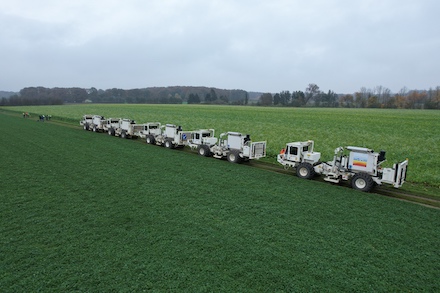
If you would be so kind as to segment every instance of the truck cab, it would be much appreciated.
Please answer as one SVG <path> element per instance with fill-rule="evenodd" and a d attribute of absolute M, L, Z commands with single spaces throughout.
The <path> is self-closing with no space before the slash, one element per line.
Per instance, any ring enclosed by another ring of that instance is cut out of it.
<path fill-rule="evenodd" d="M 199 129 L 201 130 L 196 130 L 191 132 L 191 136 L 189 142 L 191 144 L 198 145 L 206 145 L 211 146 L 217 143 L 217 141 L 218 141 L 216 137 L 214 137 L 214 129 Z"/>
<path fill-rule="evenodd" d="M 84 127 L 82 128 L 85 130 L 90 130 L 90 125 L 92 124 L 94 115 L 90 115 L 86 114 L 87 115 L 83 115 L 82 120 L 80 120 L 80 125 Z"/>
<path fill-rule="evenodd" d="M 104 125 L 106 121 L 104 117 L 105 116 L 97 115 L 93 115 L 92 119 L 92 123 L 91 125 L 93 132 L 99 132 L 103 130 L 103 125 Z"/>
<path fill-rule="evenodd" d="M 314 141 L 310 140 L 302 142 L 291 142 L 286 144 L 286 146 L 280 153 L 277 157 L 277 161 L 282 164 L 291 167 L 296 167 L 300 163 L 304 162 L 312 164 L 319 162 L 321 156 L 321 152 L 314 152 Z"/>
<path fill-rule="evenodd" d="M 156 136 L 160 134 L 161 134 L 161 123 L 157 122 L 149 122 L 144 124 L 144 129 L 143 131 L 145 135 L 151 135 Z"/>

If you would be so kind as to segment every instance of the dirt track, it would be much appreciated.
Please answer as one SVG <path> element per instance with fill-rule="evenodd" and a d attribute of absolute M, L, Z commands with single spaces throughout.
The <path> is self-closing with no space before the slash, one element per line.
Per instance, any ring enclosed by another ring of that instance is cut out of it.
<path fill-rule="evenodd" d="M 440 199 L 430 197 L 422 195 L 412 194 L 402 190 L 387 186 L 377 186 L 370 192 L 373 193 L 378 194 L 414 203 L 433 208 L 440 209 Z M 278 173 L 292 175 L 290 176 L 295 176 L 292 169 L 287 170 L 282 167 L 275 165 L 258 161 L 253 161 L 248 163 L 254 167 L 255 167 Z M 341 182 L 340 186 L 351 188 L 351 186 L 345 182 Z M 329 184 L 322 179 L 317 177 L 315 180 Z"/>

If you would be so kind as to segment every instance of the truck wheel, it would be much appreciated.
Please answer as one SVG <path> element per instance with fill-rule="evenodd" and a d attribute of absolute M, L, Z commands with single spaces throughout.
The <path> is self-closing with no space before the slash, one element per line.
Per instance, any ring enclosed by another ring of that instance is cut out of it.
<path fill-rule="evenodd" d="M 211 150 L 210 152 L 209 146 L 205 145 L 201 145 L 198 147 L 198 151 L 199 155 L 203 156 L 208 157 L 211 155 Z"/>
<path fill-rule="evenodd" d="M 155 144 L 155 140 L 153 136 L 154 135 L 148 135 L 146 138 L 146 143 L 149 144 Z"/>
<path fill-rule="evenodd" d="M 96 126 L 93 126 L 93 132 L 97 132 L 97 130 Z"/>
<path fill-rule="evenodd" d="M 172 142 L 173 141 L 167 140 L 166 140 L 164 144 L 165 147 L 170 149 L 174 148 L 174 146 Z"/>
<path fill-rule="evenodd" d="M 232 150 L 234 151 L 230 151 L 227 155 L 227 160 L 232 163 L 240 163 L 241 161 L 241 157 L 239 155 L 239 151 Z"/>
<path fill-rule="evenodd" d="M 84 130 L 89 130 L 89 125 L 90 124 L 86 123 L 84 125 Z"/>
<path fill-rule="evenodd" d="M 370 175 L 369 175 L 365 173 L 357 173 L 357 174 L 353 176 L 352 181 L 351 179 L 352 188 L 365 192 L 367 192 L 371 191 L 374 186 L 374 182 Z"/>
<path fill-rule="evenodd" d="M 296 169 L 296 170 L 297 177 L 304 179 L 310 179 L 314 177 L 315 176 L 315 172 L 313 166 L 309 163 L 300 163 Z"/>
<path fill-rule="evenodd" d="M 124 139 L 127 138 L 126 133 L 125 131 L 122 131 L 120 137 Z"/>
<path fill-rule="evenodd" d="M 108 131 L 108 134 L 111 136 L 115 136 L 115 130 L 112 128 L 111 127 Z"/>

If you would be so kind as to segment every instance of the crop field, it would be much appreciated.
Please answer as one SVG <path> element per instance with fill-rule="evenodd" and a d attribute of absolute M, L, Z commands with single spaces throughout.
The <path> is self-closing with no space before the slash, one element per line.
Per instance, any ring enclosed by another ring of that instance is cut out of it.
<path fill-rule="evenodd" d="M 286 142 L 311 140 L 315 140 L 315 150 L 321 152 L 323 161 L 331 160 L 335 148 L 339 146 L 356 146 L 372 148 L 376 151 L 383 150 L 387 151 L 387 162 L 383 165 L 390 168 L 393 163 L 402 161 L 409 157 L 409 168 L 407 181 L 417 185 L 405 184 L 402 189 L 411 188 L 420 191 L 427 189 L 430 194 L 440 194 L 440 172 L 438 168 L 440 164 L 440 111 L 416 110 L 354 109 L 285 108 L 248 107 L 189 105 L 127 105 L 83 104 L 79 105 L 59 106 L 10 107 L 4 108 L 11 111 L 32 113 L 34 118 L 39 114 L 50 114 L 56 118 L 77 125 L 83 114 L 98 114 L 107 117 L 118 117 L 135 119 L 138 123 L 157 121 L 163 124 L 170 123 L 182 126 L 185 131 L 203 128 L 215 128 L 217 137 L 221 132 L 236 131 L 250 134 L 253 141 L 266 140 L 268 145 L 268 157 L 264 160 L 277 164 L 276 155 Z"/>
<path fill-rule="evenodd" d="M 305 291 L 414 292 L 419 291 L 436 292 L 440 291 L 440 256 L 438 249 L 440 230 L 440 211 L 371 193 L 364 193 L 326 183 L 305 180 L 252 167 L 199 156 L 194 153 L 168 149 L 94 133 L 50 122 L 41 122 L 0 113 L 2 129 L 0 165 L 0 286 L 4 292 L 70 292 L 103 291 L 137 292 L 144 291 L 164 292 L 177 291 L 202 292 L 278 292 Z M 62 114 L 62 111 L 94 112 L 113 117 L 114 113 L 144 121 L 141 113 L 130 115 L 130 106 L 105 106 L 88 109 L 74 106 L 41 108 L 28 110 L 35 114 L 39 110 L 77 122 L 76 114 Z M 188 127 L 217 127 L 194 112 L 194 108 L 176 107 L 175 120 L 171 119 L 174 114 L 162 119 L 157 106 L 145 112 L 145 116 L 156 115 L 151 120 L 188 124 L 187 116 L 198 116 Z M 256 113 L 252 135 L 263 140 L 270 132 L 259 126 L 273 110 Z M 239 113 L 246 113 L 246 108 L 235 110 L 200 107 L 204 115 L 220 111 L 231 120 Z M 281 109 L 280 124 L 283 129 L 284 118 L 312 115 L 313 111 L 293 115 Z M 287 140 L 296 139 L 296 129 L 284 134 Z M 300 135 L 320 136 L 302 129 Z M 184 115 L 182 109 L 192 110 Z M 290 126 L 296 123 L 287 121 Z"/>

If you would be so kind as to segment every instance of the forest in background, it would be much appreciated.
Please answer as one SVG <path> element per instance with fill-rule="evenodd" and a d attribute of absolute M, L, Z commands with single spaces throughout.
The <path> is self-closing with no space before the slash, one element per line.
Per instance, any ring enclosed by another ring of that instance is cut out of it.
<path fill-rule="evenodd" d="M 358 91 L 352 94 L 338 94 L 330 90 L 326 92 L 321 91 L 318 85 L 311 83 L 302 91 L 282 91 L 278 93 L 267 93 L 249 92 L 237 89 L 232 90 L 203 87 L 182 86 L 160 87 L 153 87 L 138 89 L 120 89 L 114 88 L 105 90 L 93 88 L 88 89 L 76 87 L 63 88 L 27 87 L 16 93 L 0 91 L 0 106 L 49 105 L 56 105 L 76 103 L 124 103 L 147 104 L 220 104 L 243 105 L 295 107 L 373 108 L 420 109 L 440 109 L 440 86 L 426 90 L 410 90 L 403 88 L 397 93 L 392 93 L 390 89 L 380 86 L 370 89 L 363 87 Z"/>

